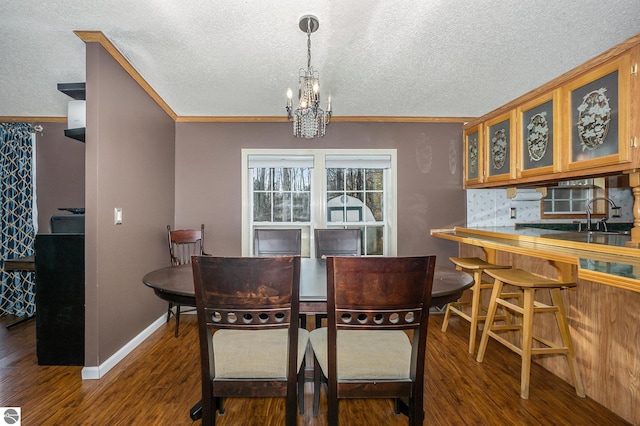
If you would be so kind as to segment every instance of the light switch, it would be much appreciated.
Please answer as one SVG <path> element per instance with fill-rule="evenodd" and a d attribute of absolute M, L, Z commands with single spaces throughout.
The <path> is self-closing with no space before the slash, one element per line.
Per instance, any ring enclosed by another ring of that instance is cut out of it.
<path fill-rule="evenodd" d="M 114 208 L 114 224 L 117 225 L 122 224 L 123 222 L 123 217 L 122 208 Z"/>

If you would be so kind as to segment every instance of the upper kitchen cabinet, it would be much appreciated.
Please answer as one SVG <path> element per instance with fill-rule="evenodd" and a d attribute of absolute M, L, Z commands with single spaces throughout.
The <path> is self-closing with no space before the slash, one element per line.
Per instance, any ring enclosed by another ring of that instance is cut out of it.
<path fill-rule="evenodd" d="M 563 180 L 603 176 L 621 172 L 635 173 L 640 187 L 640 80 L 638 72 L 640 58 L 640 34 L 628 40 L 522 96 L 470 122 L 465 128 L 465 187 L 479 188 L 524 185 L 542 185 Z M 477 170 L 473 167 L 474 160 L 478 162 Z"/>
<path fill-rule="evenodd" d="M 630 117 L 631 98 L 630 93 L 631 63 L 629 54 L 625 54 L 585 73 L 563 86 L 564 109 L 563 114 L 565 122 L 564 169 L 570 171 L 588 169 L 597 169 L 603 167 L 631 162 Z"/>
<path fill-rule="evenodd" d="M 495 182 L 507 181 L 515 178 L 516 160 L 515 138 L 516 113 L 515 109 L 503 114 L 499 115 L 484 122 L 484 151 L 485 155 L 484 160 L 484 182 L 490 183 Z"/>
<path fill-rule="evenodd" d="M 464 130 L 464 183 L 465 187 L 472 185 L 476 185 L 482 182 L 482 154 L 483 150 L 482 145 L 483 129 L 481 123 Z"/>
<path fill-rule="evenodd" d="M 517 125 L 516 145 L 517 150 L 516 178 L 545 175 L 560 171 L 562 165 L 561 158 L 561 124 L 560 114 L 561 108 L 560 89 L 547 93 L 521 105 L 516 109 Z"/>

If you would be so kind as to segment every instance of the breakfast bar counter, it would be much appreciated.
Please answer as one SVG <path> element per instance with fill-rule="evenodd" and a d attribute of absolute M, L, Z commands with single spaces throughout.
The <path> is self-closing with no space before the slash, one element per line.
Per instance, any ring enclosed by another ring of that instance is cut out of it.
<path fill-rule="evenodd" d="M 475 228 L 457 227 L 453 229 L 435 229 L 430 231 L 432 236 L 482 248 L 488 261 L 494 263 L 500 251 L 548 260 L 558 270 L 558 279 L 565 281 L 574 281 L 579 278 L 638 292 L 640 292 L 640 249 L 626 246 L 626 242 L 630 240 L 630 236 L 622 234 L 599 232 L 573 232 L 534 228 L 493 227 Z"/>
<path fill-rule="evenodd" d="M 636 402 L 640 391 L 640 345 L 640 249 L 628 246 L 629 235 L 600 232 L 577 232 L 535 228 L 493 227 L 457 227 L 453 229 L 434 229 L 430 231 L 433 237 L 458 243 L 458 256 L 463 257 L 479 257 L 496 264 L 507 265 L 540 275 L 566 282 L 576 282 L 576 287 L 562 292 L 577 360 L 587 395 L 626 419 L 632 424 L 640 424 L 640 405 Z M 564 358 L 556 356 L 534 357 L 535 362 L 570 383 L 571 379 Z M 537 335 L 555 338 L 558 330 L 553 315 L 543 315 L 534 325 Z M 549 296 L 543 292 L 540 296 L 542 302 L 547 304 Z"/>

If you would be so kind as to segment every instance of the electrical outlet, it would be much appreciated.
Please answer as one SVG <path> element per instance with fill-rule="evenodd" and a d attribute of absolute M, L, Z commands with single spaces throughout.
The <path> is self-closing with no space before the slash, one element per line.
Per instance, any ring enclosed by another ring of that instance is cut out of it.
<path fill-rule="evenodd" d="M 516 219 L 516 208 L 514 207 L 510 207 L 510 219 Z"/>

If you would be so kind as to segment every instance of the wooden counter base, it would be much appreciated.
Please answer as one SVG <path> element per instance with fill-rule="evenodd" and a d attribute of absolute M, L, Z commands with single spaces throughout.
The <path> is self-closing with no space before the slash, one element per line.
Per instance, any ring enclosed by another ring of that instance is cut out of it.
<path fill-rule="evenodd" d="M 596 245 L 563 245 L 561 241 L 541 238 L 518 235 L 518 231 L 491 232 L 486 229 L 457 228 L 446 230 L 432 230 L 433 237 L 459 242 L 459 257 L 484 257 L 493 263 L 508 265 L 552 278 L 568 280 L 573 274 L 578 278 L 576 287 L 563 293 L 569 325 L 578 363 L 587 396 L 620 415 L 632 424 L 640 425 L 640 406 L 637 402 L 637 397 L 640 393 L 640 347 L 638 343 L 640 339 L 640 251 L 631 248 Z M 535 362 L 571 384 L 571 380 L 565 360 L 559 356 L 544 356 L 534 358 Z M 534 326 L 537 334 L 554 340 L 557 336 L 557 328 L 553 315 L 541 315 Z M 540 301 L 545 302 L 548 297 L 544 292 L 540 296 Z M 621 265 L 626 268 L 622 273 L 617 269 Z"/>

